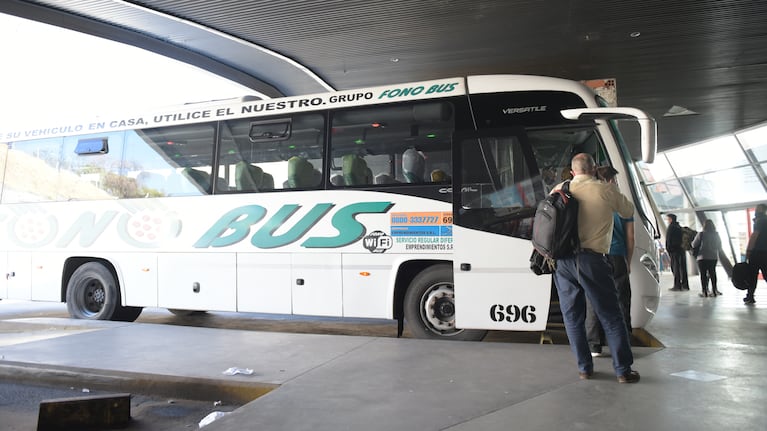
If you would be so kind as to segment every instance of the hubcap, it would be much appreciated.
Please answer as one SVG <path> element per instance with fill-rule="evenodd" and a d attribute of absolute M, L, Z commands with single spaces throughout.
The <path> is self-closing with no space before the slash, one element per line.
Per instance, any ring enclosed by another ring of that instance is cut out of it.
<path fill-rule="evenodd" d="M 96 280 L 90 280 L 85 287 L 83 298 L 83 306 L 84 310 L 92 314 L 96 314 L 103 308 L 106 297 L 106 293 L 102 283 Z"/>
<path fill-rule="evenodd" d="M 455 310 L 453 284 L 441 283 L 436 284 L 426 291 L 422 299 L 421 315 L 424 320 L 432 331 L 441 335 L 451 332 L 455 332 Z"/>

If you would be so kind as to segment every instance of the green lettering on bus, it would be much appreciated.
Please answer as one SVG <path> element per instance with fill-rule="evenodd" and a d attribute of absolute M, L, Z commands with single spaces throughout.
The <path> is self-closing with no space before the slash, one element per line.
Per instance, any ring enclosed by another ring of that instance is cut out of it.
<path fill-rule="evenodd" d="M 251 239 L 251 243 L 256 247 L 265 249 L 280 247 L 295 242 L 308 232 L 334 205 L 329 203 L 321 203 L 316 205 L 287 232 L 276 237 L 272 234 L 285 223 L 301 206 L 294 204 L 284 206 L 255 233 Z"/>
<path fill-rule="evenodd" d="M 79 233 L 80 237 L 79 245 L 83 247 L 89 247 L 98 239 L 117 214 L 117 211 L 106 211 L 102 216 L 100 220 L 96 221 L 96 215 L 92 212 L 88 211 L 83 213 L 71 226 L 67 232 L 60 238 L 56 245 L 59 247 L 67 247 Z"/>
<path fill-rule="evenodd" d="M 250 226 L 260 221 L 266 213 L 266 209 L 258 205 L 249 205 L 236 208 L 231 210 L 224 215 L 193 245 L 196 248 L 219 247 L 223 247 L 231 245 L 241 241 L 250 233 Z M 233 231 L 225 236 L 222 235 L 229 230 Z"/>
<path fill-rule="evenodd" d="M 386 213 L 394 204 L 390 202 L 364 202 L 349 205 L 337 211 L 333 216 L 331 221 L 333 226 L 338 230 L 339 234 L 333 237 L 310 237 L 300 245 L 303 247 L 310 248 L 333 248 L 342 247 L 355 242 L 364 236 L 366 232 L 365 226 L 356 220 L 355 215 L 363 213 Z"/>

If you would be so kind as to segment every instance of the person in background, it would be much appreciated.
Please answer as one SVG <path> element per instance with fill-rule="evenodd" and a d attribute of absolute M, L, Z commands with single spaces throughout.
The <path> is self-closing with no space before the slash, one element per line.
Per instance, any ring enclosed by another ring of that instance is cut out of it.
<path fill-rule="evenodd" d="M 630 263 L 633 255 L 634 245 L 634 217 L 623 218 L 616 211 L 613 215 L 613 230 L 611 243 L 608 256 L 612 265 L 612 272 L 618 296 L 619 303 L 628 332 L 632 332 L 630 312 L 631 301 L 630 272 Z M 592 356 L 603 356 L 604 334 L 601 325 L 588 299 L 585 324 Z M 597 177 L 606 183 L 617 184 L 616 176 L 619 172 L 610 166 L 600 166 L 597 170 Z"/>
<path fill-rule="evenodd" d="M 655 242 L 658 254 L 658 259 L 660 267 L 660 271 L 665 271 L 670 270 L 670 257 L 665 249 L 664 244 L 660 239 L 656 239 Z"/>
<path fill-rule="evenodd" d="M 753 221 L 753 231 L 748 241 L 746 253 L 746 259 L 751 265 L 755 267 L 754 276 L 757 277 L 760 270 L 763 278 L 767 281 L 767 205 L 763 204 L 758 204 L 755 209 L 755 217 Z M 754 280 L 747 292 L 747 296 L 743 300 L 745 304 L 755 304 L 755 299 L 754 294 L 757 280 Z"/>
<path fill-rule="evenodd" d="M 586 153 L 578 153 L 571 159 L 571 167 L 574 177 L 569 186 L 570 191 L 579 204 L 578 215 L 578 233 L 581 249 L 572 255 L 558 259 L 554 277 L 566 330 L 571 349 L 576 358 L 580 379 L 590 379 L 594 374 L 593 358 L 590 353 L 585 327 L 586 297 L 590 301 L 604 329 L 606 338 L 613 358 L 612 364 L 619 383 L 637 383 L 640 379 L 640 374 L 632 369 L 633 359 L 629 336 L 621 313 L 610 264 L 607 254 L 611 242 L 613 226 L 613 213 L 617 212 L 625 218 L 634 214 L 634 204 L 620 192 L 615 185 L 599 181 L 595 178 L 596 168 L 593 157 Z"/>
<path fill-rule="evenodd" d="M 705 220 L 703 230 L 696 235 L 692 242 L 692 246 L 693 250 L 698 250 L 697 255 L 697 263 L 701 279 L 702 292 L 698 296 L 705 297 L 715 297 L 722 294 L 717 288 L 716 267 L 721 246 L 721 240 L 711 219 Z M 708 288 L 709 281 L 710 279 L 712 288 L 710 295 Z"/>
<path fill-rule="evenodd" d="M 671 267 L 674 278 L 674 282 L 673 287 L 669 290 L 676 291 L 689 290 L 686 261 L 686 252 L 682 246 L 682 231 L 681 227 L 677 221 L 677 215 L 670 213 L 665 215 L 668 225 L 666 235 L 666 249 L 669 254 L 671 262 Z"/>

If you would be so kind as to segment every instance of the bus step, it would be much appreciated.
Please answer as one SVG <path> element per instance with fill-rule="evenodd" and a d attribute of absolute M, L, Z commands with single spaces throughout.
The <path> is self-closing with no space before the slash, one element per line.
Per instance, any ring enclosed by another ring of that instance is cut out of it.
<path fill-rule="evenodd" d="M 543 330 L 540 334 L 540 339 L 539 344 L 554 344 L 550 334 Z"/>

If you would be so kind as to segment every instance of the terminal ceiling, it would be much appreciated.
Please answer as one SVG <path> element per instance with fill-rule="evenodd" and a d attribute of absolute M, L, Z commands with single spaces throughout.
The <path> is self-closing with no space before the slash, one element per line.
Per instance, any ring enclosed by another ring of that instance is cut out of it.
<path fill-rule="evenodd" d="M 303 94 L 473 74 L 541 74 L 577 80 L 616 78 L 619 105 L 642 108 L 657 118 L 661 151 L 735 131 L 767 120 L 767 0 L 385 0 L 291 0 L 164 0 L 142 1 L 102 0 L 4 0 L 0 2 L 0 13 L 7 13 L 127 43 L 193 64 L 272 96 Z M 667 115 L 691 110 L 696 115 Z"/>

